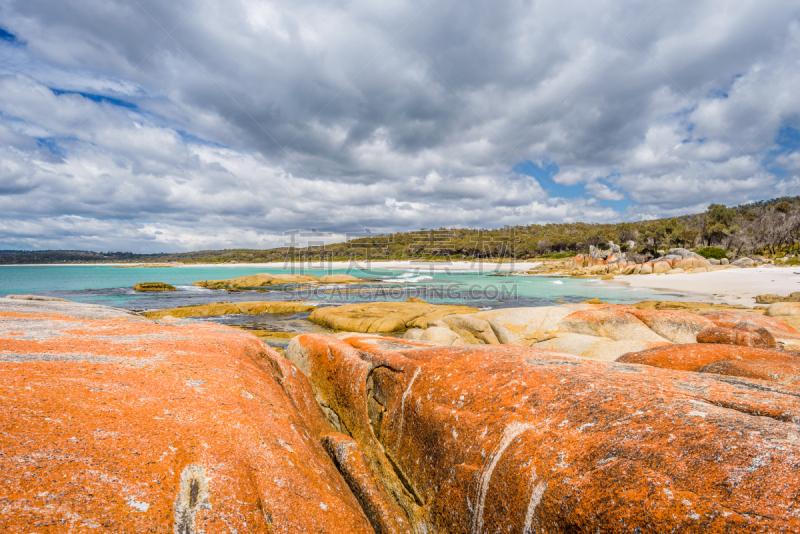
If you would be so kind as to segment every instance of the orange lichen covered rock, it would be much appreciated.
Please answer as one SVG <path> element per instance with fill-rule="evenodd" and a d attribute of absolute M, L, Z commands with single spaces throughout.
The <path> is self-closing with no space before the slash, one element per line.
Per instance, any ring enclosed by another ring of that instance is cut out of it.
<path fill-rule="evenodd" d="M 760 327 L 755 327 L 762 331 L 750 331 L 740 328 L 741 325 L 746 323 L 741 323 L 735 328 L 731 328 L 715 327 L 704 330 L 697 335 L 697 343 L 712 343 L 736 345 L 742 346 L 764 348 L 776 348 L 775 338 L 765 329 Z"/>
<path fill-rule="evenodd" d="M 295 532 L 366 533 L 374 531 L 352 492 L 317 438 L 332 431 L 301 372 L 255 337 L 234 329 L 212 324 L 157 323 L 117 310 L 71 303 L 15 301 L 0 302 L 0 387 L 4 409 L 0 424 L 0 531 L 5 533 L 128 532 L 226 532 Z"/>
<path fill-rule="evenodd" d="M 411 528 L 402 511 L 389 497 L 382 483 L 375 479 L 358 444 L 351 437 L 335 432 L 322 437 L 322 444 L 345 478 L 372 522 L 376 534 L 411 534 Z"/>
<path fill-rule="evenodd" d="M 705 330 L 697 335 L 697 343 L 720 344 L 724 344 L 763 348 L 775 348 L 774 344 L 767 343 L 763 338 L 757 334 L 728 328 L 715 327 Z"/>
<path fill-rule="evenodd" d="M 783 351 L 724 344 L 697 343 L 666 346 L 622 355 L 616 361 L 622 363 L 633 363 L 668 369 L 688 371 L 697 371 L 710 364 L 722 361 L 733 360 L 764 360 L 781 359 L 786 356 Z"/>
<path fill-rule="evenodd" d="M 797 532 L 800 528 L 798 508 L 800 449 L 796 426 L 800 419 L 800 398 L 777 387 L 765 388 L 761 382 L 583 359 L 545 350 L 509 345 L 473 345 L 461 347 L 418 347 L 396 339 L 353 337 L 343 340 L 305 334 L 294 339 L 286 353 L 310 378 L 315 395 L 325 406 L 326 414 L 360 444 L 367 462 L 408 517 L 416 532 L 458 533 L 535 532 Z"/>
<path fill-rule="evenodd" d="M 654 332 L 644 323 L 631 313 L 632 308 L 620 306 L 607 306 L 575 312 L 565 317 L 558 325 L 559 330 L 580 334 L 604 337 L 616 340 L 634 340 L 654 342 L 667 342 L 667 340 Z"/>
<path fill-rule="evenodd" d="M 740 323 L 745 322 L 751 322 L 768 330 L 775 338 L 800 340 L 800 332 L 786 323 L 775 318 L 762 315 L 751 314 L 746 312 L 724 311 L 717 311 L 703 314 L 703 316 L 711 321 L 717 326 L 728 328 L 733 328 Z"/>
<path fill-rule="evenodd" d="M 749 378 L 780 382 L 787 384 L 800 385 L 800 355 L 787 353 L 784 358 L 748 360 L 729 360 L 717 362 L 704 367 L 698 372 Z"/>
<path fill-rule="evenodd" d="M 638 309 L 634 308 L 628 311 L 658 335 L 674 343 L 695 343 L 697 334 L 702 331 L 715 325 L 710 320 L 689 312 L 672 310 L 664 310 Z"/>

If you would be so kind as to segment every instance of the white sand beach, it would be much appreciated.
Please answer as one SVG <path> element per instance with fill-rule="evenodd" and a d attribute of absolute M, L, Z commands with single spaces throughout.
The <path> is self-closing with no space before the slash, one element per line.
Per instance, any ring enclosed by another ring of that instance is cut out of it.
<path fill-rule="evenodd" d="M 606 284 L 625 283 L 632 287 L 697 294 L 699 299 L 749 306 L 756 306 L 755 296 L 765 294 L 787 295 L 800 290 L 800 267 L 756 267 L 758 268 L 734 269 L 702 273 L 688 273 L 669 275 L 662 274 L 618 276 L 612 281 L 601 282 Z"/>

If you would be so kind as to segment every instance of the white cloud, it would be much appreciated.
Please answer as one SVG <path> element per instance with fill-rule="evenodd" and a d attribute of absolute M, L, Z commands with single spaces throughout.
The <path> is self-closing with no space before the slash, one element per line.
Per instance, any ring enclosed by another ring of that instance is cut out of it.
<path fill-rule="evenodd" d="M 797 151 L 774 148 L 778 132 L 785 126 L 800 127 L 800 28 L 797 5 L 775 0 L 730 4 L 715 0 L 668 5 L 634 2 L 465 4 L 442 0 L 430 5 L 398 1 L 385 3 L 254 2 L 250 0 L 191 2 L 139 1 L 144 10 L 120 0 L 46 2 L 11 0 L 0 5 L 3 28 L 17 36 L 17 42 L 0 41 L 5 60 L 0 63 L 0 247 L 131 249 L 144 252 L 242 246 L 279 246 L 285 229 L 316 227 L 339 235 L 369 227 L 376 231 L 443 226 L 496 226 L 555 221 L 613 221 L 701 211 L 710 202 L 736 203 L 797 192 Z M 558 164 L 553 186 L 513 172 L 525 160 Z M 560 185 L 586 192 L 576 198 L 559 198 Z M 632 200 L 623 213 L 603 203 Z M 779 177 L 766 168 L 788 171 Z"/>

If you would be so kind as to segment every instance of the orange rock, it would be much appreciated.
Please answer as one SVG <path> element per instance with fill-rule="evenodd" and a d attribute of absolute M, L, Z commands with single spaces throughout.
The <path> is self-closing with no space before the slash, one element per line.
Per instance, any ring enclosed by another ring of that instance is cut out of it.
<path fill-rule="evenodd" d="M 352 336 L 345 340 L 305 334 L 293 340 L 287 353 L 310 378 L 317 398 L 326 404 L 326 412 L 360 444 L 368 463 L 419 532 L 455 533 L 478 532 L 797 532 L 800 528 L 796 505 L 800 482 L 795 466 L 800 463 L 796 425 L 800 418 L 800 399 L 792 393 L 739 377 L 731 383 L 706 375 L 577 358 L 565 354 L 511 345 L 473 345 L 462 347 L 417 347 L 395 339 Z"/>
<path fill-rule="evenodd" d="M 642 310 L 634 308 L 629 310 L 629 312 L 660 336 L 674 343 L 694 343 L 699 332 L 715 326 L 710 320 L 689 312 L 670 310 Z"/>
<path fill-rule="evenodd" d="M 670 262 L 666 260 L 662 260 L 652 263 L 653 273 L 665 273 L 669 271 L 673 268 Z"/>
<path fill-rule="evenodd" d="M 722 361 L 733 360 L 764 360 L 781 359 L 785 357 L 785 352 L 744 346 L 704 343 L 675 345 L 650 349 L 621 356 L 616 361 L 622 363 L 633 363 L 668 369 L 688 371 L 697 371 L 710 364 Z"/>
<path fill-rule="evenodd" d="M 728 328 L 733 328 L 738 324 L 744 322 L 751 322 L 768 330 L 775 338 L 792 339 L 800 340 L 800 333 L 795 329 L 784 322 L 774 318 L 762 315 L 751 314 L 746 312 L 724 311 L 718 311 L 704 314 L 702 315 L 711 321 L 717 326 Z"/>
<path fill-rule="evenodd" d="M 605 337 L 616 340 L 635 340 L 655 342 L 664 342 L 668 341 L 651 330 L 641 321 L 629 311 L 633 311 L 633 308 L 626 306 L 604 306 L 575 312 L 565 317 L 558 325 L 560 330 L 580 334 Z"/>
<path fill-rule="evenodd" d="M 788 355 L 784 358 L 748 360 L 730 360 L 717 362 L 704 367 L 698 372 L 749 378 L 780 382 L 795 385 L 800 385 L 800 358 L 796 354 Z"/>
<path fill-rule="evenodd" d="M 724 344 L 763 348 L 776 348 L 775 339 L 766 329 L 760 327 L 756 327 L 761 332 L 748 331 L 738 327 L 746 323 L 741 323 L 735 328 L 712 327 L 701 332 L 697 336 L 697 343 Z"/>
<path fill-rule="evenodd" d="M 692 257 L 676 260 L 672 264 L 674 269 L 681 268 L 685 270 L 691 269 L 702 268 L 707 268 L 711 266 L 711 264 L 708 260 L 701 258 Z"/>
<path fill-rule="evenodd" d="M 254 336 L 215 324 L 192 325 L 160 324 L 108 308 L 47 302 L 15 301 L 11 312 L 7 303 L 0 303 L 0 330 L 24 333 L 12 338 L 0 334 L 0 382 L 4 412 L 0 425 L 0 531 L 51 533 L 74 532 L 374 532 L 358 502 L 316 437 L 332 430 L 320 409 L 303 374 Z"/>
<path fill-rule="evenodd" d="M 323 445 L 345 478 L 372 522 L 376 534 L 411 534 L 410 526 L 399 507 L 389 497 L 381 482 L 375 480 L 359 446 L 353 439 L 340 433 L 332 433 L 323 436 L 322 441 Z"/>

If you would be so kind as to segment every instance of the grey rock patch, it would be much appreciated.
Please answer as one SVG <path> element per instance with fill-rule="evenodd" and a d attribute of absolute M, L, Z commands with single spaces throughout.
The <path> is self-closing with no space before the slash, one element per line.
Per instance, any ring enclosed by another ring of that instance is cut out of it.
<path fill-rule="evenodd" d="M 173 341 L 180 340 L 191 340 L 192 338 L 188 336 L 184 336 L 160 334 L 137 334 L 139 335 L 101 336 L 82 336 L 82 338 L 106 341 L 113 343 L 128 343 L 140 341 L 157 340 Z"/>
<path fill-rule="evenodd" d="M 82 353 L 26 353 L 4 352 L 0 354 L 0 362 L 15 363 L 38 362 L 62 362 L 85 363 L 120 364 L 129 365 L 135 367 L 142 367 L 153 364 L 155 360 L 160 360 L 160 357 L 148 358 L 147 359 L 118 357 L 103 355 Z"/>
<path fill-rule="evenodd" d="M 580 366 L 581 362 L 572 361 L 564 360 L 547 360 L 527 359 L 526 362 L 531 365 L 543 366 L 554 365 Z"/>
<path fill-rule="evenodd" d="M 632 373 L 640 373 L 645 372 L 641 368 L 631 365 L 622 364 L 618 363 L 612 363 L 609 367 L 609 369 L 615 372 Z"/>
<path fill-rule="evenodd" d="M 706 387 L 698 384 L 694 384 L 680 381 L 675 381 L 675 385 L 679 388 L 688 391 L 696 393 L 704 393 L 708 390 Z"/>
<path fill-rule="evenodd" d="M 88 325 L 82 322 L 68 322 L 52 320 L 45 318 L 30 319 L 4 318 L 0 323 L 0 334 L 7 334 L 11 332 L 23 332 L 23 335 L 15 336 L 12 339 L 21 340 L 40 340 L 67 336 L 61 330 L 86 328 Z"/>
<path fill-rule="evenodd" d="M 0 312 L 11 312 L 31 314 L 41 314 L 54 313 L 78 319 L 105 319 L 124 318 L 137 321 L 148 322 L 151 321 L 130 311 L 105 306 L 57 300 L 49 300 L 45 301 L 2 298 L 0 302 Z"/>
<path fill-rule="evenodd" d="M 65 299 L 35 295 L 31 294 L 12 294 L 5 297 L 7 299 L 21 300 L 36 301 L 49 301 L 68 302 L 72 302 Z"/>
<path fill-rule="evenodd" d="M 175 502 L 174 534 L 196 534 L 195 521 L 197 512 L 202 509 L 210 509 L 210 492 L 205 470 L 200 466 L 191 463 L 182 472 L 179 490 Z"/>

